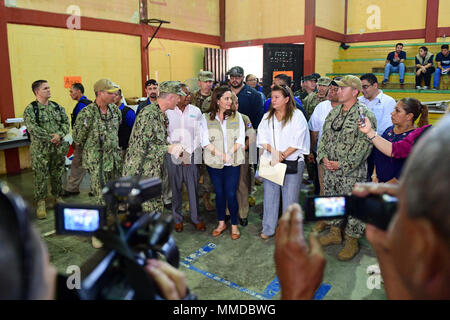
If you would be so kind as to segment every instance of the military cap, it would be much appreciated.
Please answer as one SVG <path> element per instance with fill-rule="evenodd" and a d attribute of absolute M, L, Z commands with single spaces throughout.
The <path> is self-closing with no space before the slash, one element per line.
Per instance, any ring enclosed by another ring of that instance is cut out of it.
<path fill-rule="evenodd" d="M 320 77 L 317 84 L 323 86 L 329 86 L 331 82 L 331 79 L 327 77 Z"/>
<path fill-rule="evenodd" d="M 353 75 L 345 75 L 347 76 L 343 76 L 340 80 L 334 80 L 335 83 L 340 87 L 351 87 L 360 91 L 362 91 L 362 87 L 361 80 L 357 77 Z"/>
<path fill-rule="evenodd" d="M 204 82 L 210 81 L 214 81 L 213 74 L 212 72 L 208 71 L 200 71 L 198 75 L 198 80 Z"/>
<path fill-rule="evenodd" d="M 242 67 L 238 66 L 235 66 L 231 68 L 226 74 L 232 76 L 244 76 L 244 71 Z"/>
<path fill-rule="evenodd" d="M 303 80 L 304 81 L 316 81 L 317 83 L 317 78 L 313 75 L 308 75 L 304 77 Z"/>
<path fill-rule="evenodd" d="M 186 94 L 181 88 L 181 83 L 178 81 L 165 81 L 159 84 L 159 92 L 162 93 L 171 93 L 183 96 L 186 96 Z"/>
<path fill-rule="evenodd" d="M 317 73 L 314 73 L 311 75 L 317 79 L 318 79 L 322 76 L 321 75 Z"/>
<path fill-rule="evenodd" d="M 117 85 L 116 85 L 108 79 L 99 79 L 94 85 L 94 92 L 107 91 L 105 92 L 113 93 L 117 92 L 119 89 Z"/>

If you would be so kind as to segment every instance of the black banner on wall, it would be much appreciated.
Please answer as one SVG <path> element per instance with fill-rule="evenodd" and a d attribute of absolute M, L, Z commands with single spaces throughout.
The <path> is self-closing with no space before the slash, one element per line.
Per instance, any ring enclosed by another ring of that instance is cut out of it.
<path fill-rule="evenodd" d="M 272 83 L 273 77 L 280 73 L 288 74 L 293 79 L 294 89 L 293 87 L 294 92 L 300 88 L 300 81 L 303 74 L 303 68 L 304 46 L 303 44 L 263 44 L 263 91 L 267 96 L 270 92 L 270 86 Z"/>

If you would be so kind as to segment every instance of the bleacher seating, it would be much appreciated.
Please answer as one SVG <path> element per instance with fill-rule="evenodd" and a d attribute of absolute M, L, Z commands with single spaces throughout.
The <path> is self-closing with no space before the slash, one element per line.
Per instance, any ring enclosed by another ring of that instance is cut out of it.
<path fill-rule="evenodd" d="M 384 69 L 386 58 L 388 53 L 395 50 L 395 43 L 390 44 L 376 45 L 352 45 L 346 50 L 339 48 L 339 59 L 333 60 L 333 73 L 328 73 L 327 77 L 341 76 L 351 74 L 358 76 L 371 72 L 375 74 L 383 91 L 397 100 L 407 97 L 414 97 L 423 102 L 438 101 L 450 101 L 450 75 L 441 76 L 441 78 L 439 90 L 415 90 L 415 62 L 414 58 L 417 53 L 420 46 L 425 46 L 435 55 L 440 52 L 440 48 L 443 43 L 416 43 L 404 44 L 403 50 L 407 53 L 407 57 L 405 64 L 406 69 L 404 86 L 400 86 L 398 73 L 391 74 L 387 84 L 381 86 L 384 76 Z M 438 119 L 443 115 L 442 108 L 438 107 L 435 111 L 430 107 L 430 122 L 434 123 Z"/>

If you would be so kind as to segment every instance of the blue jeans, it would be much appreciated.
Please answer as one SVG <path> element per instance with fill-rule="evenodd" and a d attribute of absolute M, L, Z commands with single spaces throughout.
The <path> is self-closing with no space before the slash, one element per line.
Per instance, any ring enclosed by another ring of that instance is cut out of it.
<path fill-rule="evenodd" d="M 262 233 L 268 236 L 272 236 L 275 232 L 278 220 L 278 216 L 280 201 L 280 191 L 282 198 L 282 205 L 283 213 L 289 205 L 299 202 L 299 194 L 302 181 L 303 171 L 305 164 L 303 160 L 298 162 L 298 170 L 297 174 L 286 174 L 283 186 L 281 186 L 268 180 L 264 179 L 264 198 L 263 219 L 262 223 L 263 227 Z"/>
<path fill-rule="evenodd" d="M 225 221 L 225 215 L 226 205 L 228 202 L 228 208 L 230 212 L 231 221 L 232 225 L 238 225 L 238 213 L 239 209 L 237 197 L 237 192 L 240 175 L 240 166 L 233 167 L 231 166 L 225 166 L 221 169 L 217 169 L 206 166 L 208 172 L 216 193 L 216 205 L 219 221 Z"/>
<path fill-rule="evenodd" d="M 433 87 L 437 89 L 438 89 L 440 80 L 441 73 L 441 69 L 440 68 L 436 68 L 434 75 L 433 83 Z M 446 69 L 450 69 L 448 68 L 443 68 Z"/>
<path fill-rule="evenodd" d="M 387 65 L 386 63 L 385 69 L 384 80 L 388 80 L 390 73 L 399 73 L 400 82 L 404 82 L 405 67 L 404 63 L 401 63 L 397 66 L 392 66 L 389 62 Z"/>

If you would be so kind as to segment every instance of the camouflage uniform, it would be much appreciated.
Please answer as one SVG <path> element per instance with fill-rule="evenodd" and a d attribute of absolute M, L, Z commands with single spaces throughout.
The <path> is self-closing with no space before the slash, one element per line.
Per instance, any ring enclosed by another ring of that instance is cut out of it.
<path fill-rule="evenodd" d="M 156 177 L 162 179 L 162 173 L 165 155 L 168 151 L 168 119 L 157 104 L 152 103 L 152 106 L 142 110 L 134 125 L 125 159 L 123 171 L 123 176 L 141 175 L 147 177 Z M 164 207 L 162 196 L 143 203 L 143 210 L 146 212 L 158 211 L 162 212 Z"/>
<path fill-rule="evenodd" d="M 299 98 L 302 102 L 302 104 L 304 103 L 304 99 L 306 98 L 308 94 L 305 90 L 301 89 L 296 91 L 293 94 L 294 96 Z"/>
<path fill-rule="evenodd" d="M 211 93 L 209 96 L 203 96 L 200 91 L 200 89 L 199 89 L 192 95 L 192 99 L 191 104 L 198 107 L 201 111 L 203 113 L 204 113 L 208 112 L 209 108 L 209 104 L 204 102 L 206 101 L 205 100 L 210 97 L 211 97 Z"/>
<path fill-rule="evenodd" d="M 26 127 L 30 134 L 31 143 L 30 148 L 31 167 L 34 172 L 34 199 L 37 201 L 44 200 L 47 196 L 47 178 L 50 178 L 52 193 L 56 198 L 62 196 L 62 176 L 64 172 L 65 158 L 69 145 L 67 141 L 63 141 L 64 136 L 69 133 L 69 121 L 64 109 L 49 101 L 49 105 L 45 106 L 38 102 L 38 109 L 39 125 L 37 120 L 33 105 L 29 104 L 26 108 L 23 116 Z M 49 142 L 52 138 L 51 134 L 58 134 L 62 140 L 59 146 Z"/>
<path fill-rule="evenodd" d="M 307 120 L 308 122 L 315 108 L 319 103 L 324 101 L 327 100 L 326 96 L 322 98 L 321 98 L 317 96 L 317 92 L 311 92 L 311 93 L 307 95 L 305 99 L 303 101 L 303 106 L 306 112 L 307 116 Z"/>
<path fill-rule="evenodd" d="M 103 171 L 103 183 L 119 178 L 122 168 L 122 162 L 121 149 L 119 145 L 118 132 L 121 121 L 121 112 L 115 104 L 108 104 L 107 115 L 101 113 L 98 105 L 94 102 L 81 110 L 77 117 L 73 132 L 74 141 L 79 145 L 82 153 L 82 167 L 88 170 L 91 181 L 91 189 L 94 194 L 96 203 L 100 204 L 104 204 L 100 175 Z M 101 156 L 100 143 L 100 136 L 103 140 L 103 144 L 102 169 L 100 169 L 100 160 Z"/>
<path fill-rule="evenodd" d="M 373 128 L 376 130 L 376 118 L 372 111 L 358 101 L 349 111 L 342 113 L 342 109 L 343 105 L 333 108 L 326 119 L 323 128 L 323 134 L 318 149 L 318 154 L 317 159 L 318 163 L 323 163 L 323 158 L 327 158 L 331 161 L 337 161 L 339 165 L 338 170 L 334 171 L 325 170 L 323 181 L 325 195 L 351 194 L 355 182 L 365 182 L 367 173 L 367 163 L 366 161 L 372 150 L 372 142 L 358 128 L 358 107 L 362 106 L 364 115 L 370 119 Z M 345 231 L 346 235 L 355 238 L 359 238 L 363 235 L 366 225 L 356 218 L 349 217 Z M 341 219 L 331 220 L 330 224 L 336 226 L 341 226 L 344 221 Z M 338 130 L 342 125 L 342 129 Z M 337 131 L 333 130 L 334 127 Z"/>
<path fill-rule="evenodd" d="M 317 92 L 311 92 L 303 101 L 303 106 L 306 112 L 306 117 L 308 122 L 315 108 L 319 103 L 325 101 L 326 99 L 327 101 L 326 96 L 322 98 L 318 97 Z M 315 185 L 315 189 L 317 190 L 316 179 L 316 167 L 315 169 L 316 164 L 307 161 L 306 166 L 308 174 L 310 180 L 314 181 Z"/>

